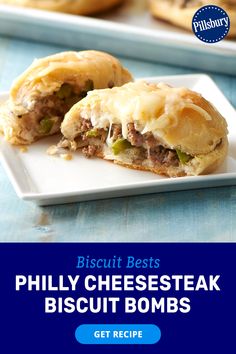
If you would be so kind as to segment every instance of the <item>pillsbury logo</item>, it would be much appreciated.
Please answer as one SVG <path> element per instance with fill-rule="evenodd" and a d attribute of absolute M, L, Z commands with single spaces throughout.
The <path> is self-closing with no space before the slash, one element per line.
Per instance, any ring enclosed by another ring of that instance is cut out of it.
<path fill-rule="evenodd" d="M 208 5 L 202 7 L 197 11 L 193 17 L 192 23 L 192 27 L 193 31 L 197 38 L 206 43 L 212 44 L 221 41 L 228 34 L 230 27 L 230 20 L 228 14 L 220 7 L 212 5 Z"/>

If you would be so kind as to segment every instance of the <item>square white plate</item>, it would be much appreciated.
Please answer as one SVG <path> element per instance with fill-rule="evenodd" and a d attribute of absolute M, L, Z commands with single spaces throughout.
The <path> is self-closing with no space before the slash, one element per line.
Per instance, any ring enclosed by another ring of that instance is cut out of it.
<path fill-rule="evenodd" d="M 3 5 L 0 5 L 0 34 L 30 39 L 36 41 L 43 41 L 73 48 L 102 50 L 129 57 L 188 67 L 230 74 L 236 74 L 235 58 L 236 54 L 236 40 L 223 40 L 214 44 L 207 44 L 197 39 L 193 33 L 181 29 L 152 17 L 144 0 L 127 0 L 121 5 L 96 17 L 78 16 L 61 13 Z"/>
<path fill-rule="evenodd" d="M 153 173 L 131 170 L 100 159 L 87 159 L 78 152 L 74 153 L 73 159 L 69 161 L 47 155 L 46 151 L 49 146 L 56 143 L 61 137 L 55 136 L 39 141 L 29 147 L 28 152 L 23 153 L 17 148 L 0 139 L 0 159 L 13 185 L 18 196 L 24 200 L 33 201 L 40 205 L 46 205 L 98 199 L 159 192 L 236 184 L 236 112 L 225 97 L 208 75 L 194 75 L 172 76 L 148 78 L 149 82 L 166 82 L 174 86 L 185 86 L 198 92 L 214 104 L 227 120 L 229 128 L 229 152 L 225 163 L 216 171 L 212 174 L 204 176 L 172 178 L 161 177 Z M 7 98 L 7 94 L 1 94 L 0 99 L 3 100 Z"/>

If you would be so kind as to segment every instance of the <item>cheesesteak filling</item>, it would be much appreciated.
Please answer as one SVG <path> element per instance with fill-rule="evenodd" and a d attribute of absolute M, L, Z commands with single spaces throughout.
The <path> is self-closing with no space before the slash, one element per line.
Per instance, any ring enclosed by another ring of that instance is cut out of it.
<path fill-rule="evenodd" d="M 91 80 L 87 80 L 83 88 L 81 89 L 72 85 L 68 83 L 63 84 L 58 91 L 52 93 L 51 95 L 37 99 L 32 110 L 22 115 L 17 115 L 18 119 L 21 119 L 22 123 L 28 132 L 34 136 L 42 136 L 56 133 L 60 130 L 60 126 L 65 114 L 69 111 L 72 106 L 87 95 L 87 92 L 93 89 L 93 83 Z M 21 132 L 23 133 L 27 136 L 27 132 Z"/>
<path fill-rule="evenodd" d="M 80 132 L 73 142 L 66 140 L 62 140 L 59 144 L 58 148 L 69 148 L 72 150 L 76 150 L 82 147 L 82 152 L 87 158 L 99 155 L 104 155 L 104 148 L 107 144 L 112 152 L 111 159 L 115 157 L 118 158 L 120 154 L 123 160 L 124 156 L 131 163 L 137 165 L 145 166 L 145 164 L 153 167 L 162 165 L 169 166 L 179 166 L 181 162 L 183 165 L 193 158 L 193 157 L 184 153 L 179 150 L 173 150 L 165 147 L 155 138 L 151 132 L 148 132 L 142 135 L 140 132 L 135 129 L 134 123 L 130 123 L 127 125 L 128 133 L 127 139 L 124 139 L 122 135 L 122 129 L 121 124 L 112 124 L 111 128 L 106 130 L 104 129 L 97 129 L 93 127 L 90 120 L 86 119 L 81 119 L 81 122 L 79 130 Z"/>

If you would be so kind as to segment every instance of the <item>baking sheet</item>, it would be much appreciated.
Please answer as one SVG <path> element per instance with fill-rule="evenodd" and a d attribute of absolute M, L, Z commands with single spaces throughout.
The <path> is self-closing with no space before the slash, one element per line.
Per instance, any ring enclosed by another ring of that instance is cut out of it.
<path fill-rule="evenodd" d="M 148 12 L 145 0 L 126 0 L 123 5 L 96 18 L 84 17 L 10 6 L 0 5 L 0 34 L 57 44 L 73 48 L 105 50 L 119 55 L 157 62 L 161 62 L 204 70 L 220 72 L 230 74 L 236 74 L 236 40 L 224 40 L 215 44 L 206 44 L 198 40 L 194 35 L 155 19 Z"/>

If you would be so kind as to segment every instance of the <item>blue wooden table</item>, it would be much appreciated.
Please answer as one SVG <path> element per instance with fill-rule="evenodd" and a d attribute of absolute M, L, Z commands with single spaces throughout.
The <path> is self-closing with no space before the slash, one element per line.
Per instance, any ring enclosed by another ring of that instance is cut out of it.
<path fill-rule="evenodd" d="M 198 190 L 165 193 L 90 202 L 48 207 L 38 207 L 31 203 L 24 202 L 18 199 L 2 167 L 0 167 L 0 241 L 15 242 L 87 242 L 136 242 L 191 242 L 236 241 L 236 187 L 213 188 Z M 32 61 L 36 57 L 41 57 L 70 48 L 58 47 L 6 38 L 0 38 L 0 83 L 1 91 L 8 90 L 14 78 L 22 72 Z M 121 57 L 123 63 L 129 68 L 136 77 L 142 77 L 162 75 L 171 75 L 197 72 L 192 70 L 133 60 Z M 210 74 L 234 106 L 236 107 L 236 78 L 222 75 Z"/>

